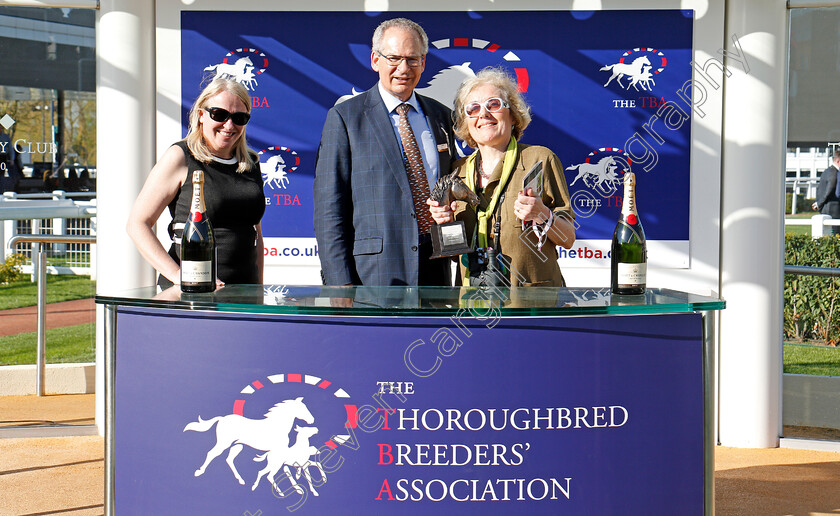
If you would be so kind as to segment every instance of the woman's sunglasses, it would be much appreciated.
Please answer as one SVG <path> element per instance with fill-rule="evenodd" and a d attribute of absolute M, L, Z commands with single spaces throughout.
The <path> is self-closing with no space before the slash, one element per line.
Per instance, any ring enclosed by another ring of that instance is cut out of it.
<path fill-rule="evenodd" d="M 211 107 L 209 108 L 204 108 L 208 113 L 211 119 L 216 122 L 223 123 L 230 119 L 235 125 L 242 126 L 246 125 L 250 119 L 250 114 L 246 112 L 236 112 L 232 113 L 222 108 L 216 107 Z"/>
<path fill-rule="evenodd" d="M 477 117 L 480 113 L 482 105 L 488 112 L 493 113 L 500 111 L 503 108 L 509 107 L 505 101 L 497 97 L 487 99 L 482 103 L 474 102 L 464 105 L 464 112 L 469 117 Z"/>

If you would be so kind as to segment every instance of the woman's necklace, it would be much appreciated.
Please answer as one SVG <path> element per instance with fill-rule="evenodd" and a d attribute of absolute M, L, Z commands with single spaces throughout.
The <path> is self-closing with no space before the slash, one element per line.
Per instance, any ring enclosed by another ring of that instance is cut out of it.
<path fill-rule="evenodd" d="M 478 168 L 477 168 L 479 175 L 485 179 L 490 179 L 492 172 L 490 173 L 485 173 L 483 166 L 483 163 L 480 159 L 478 163 Z"/>

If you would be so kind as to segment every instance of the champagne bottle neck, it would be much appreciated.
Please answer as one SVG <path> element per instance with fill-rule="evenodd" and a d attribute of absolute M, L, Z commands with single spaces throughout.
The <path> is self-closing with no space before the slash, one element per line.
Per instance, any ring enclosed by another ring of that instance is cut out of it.
<path fill-rule="evenodd" d="M 624 195 L 621 214 L 622 214 L 622 218 L 626 220 L 628 216 L 631 214 L 638 218 L 638 214 L 636 206 L 635 193 L 635 177 L 626 177 L 624 183 Z M 629 171 L 628 174 L 632 174 Z"/>
<path fill-rule="evenodd" d="M 193 190 L 191 206 L 190 211 L 192 217 L 197 213 L 205 213 L 205 206 L 203 192 L 203 182 L 199 181 L 195 181 L 193 184 Z"/>

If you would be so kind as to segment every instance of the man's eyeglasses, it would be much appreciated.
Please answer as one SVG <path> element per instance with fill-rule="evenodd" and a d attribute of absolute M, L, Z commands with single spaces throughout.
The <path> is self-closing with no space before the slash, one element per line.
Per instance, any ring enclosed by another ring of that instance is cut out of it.
<path fill-rule="evenodd" d="M 468 117 L 475 117 L 479 116 L 482 106 L 489 112 L 492 113 L 498 112 L 503 108 L 508 108 L 509 106 L 505 101 L 497 97 L 487 99 L 482 103 L 478 102 L 474 102 L 467 104 L 465 104 L 463 108 L 465 113 Z"/>
<path fill-rule="evenodd" d="M 408 56 L 386 55 L 378 51 L 376 52 L 383 58 L 384 58 L 391 67 L 398 67 L 403 60 L 406 62 L 407 66 L 414 68 L 420 66 L 423 62 L 424 57 Z"/>
<path fill-rule="evenodd" d="M 216 122 L 223 123 L 230 119 L 235 125 L 242 126 L 246 125 L 250 119 L 251 115 L 246 112 L 236 112 L 232 113 L 222 108 L 216 107 L 204 108 L 208 113 L 211 119 Z"/>

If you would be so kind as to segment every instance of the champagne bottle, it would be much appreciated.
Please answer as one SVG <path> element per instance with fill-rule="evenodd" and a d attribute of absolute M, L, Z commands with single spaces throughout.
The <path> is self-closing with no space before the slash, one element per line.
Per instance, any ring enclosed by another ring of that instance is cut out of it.
<path fill-rule="evenodd" d="M 635 199 L 635 177 L 634 173 L 627 171 L 624 177 L 624 195 L 620 219 L 617 224 L 612 240 L 611 253 L 611 293 L 621 295 L 630 295 L 641 294 L 645 293 L 647 264 L 646 241 L 643 228 L 638 216 Z"/>
<path fill-rule="evenodd" d="M 181 258 L 180 283 L 182 292 L 211 292 L 215 289 L 216 267 L 216 259 L 215 242 L 212 227 L 206 213 L 203 190 L 203 171 L 197 170 L 192 173 L 193 191 L 190 212 L 183 231 L 181 246 Z"/>

